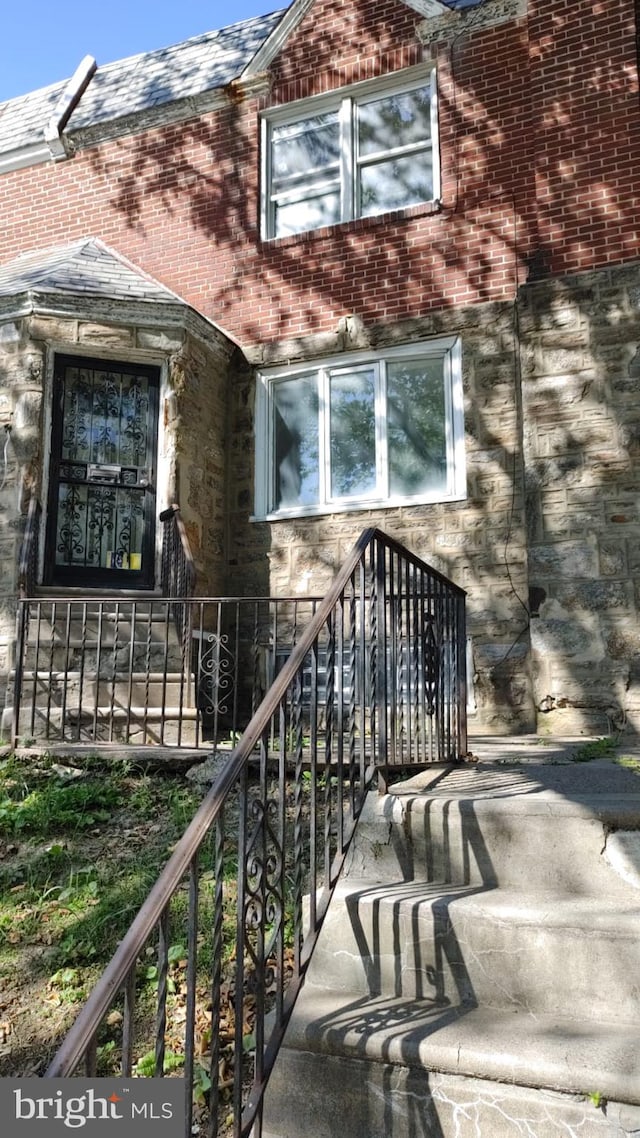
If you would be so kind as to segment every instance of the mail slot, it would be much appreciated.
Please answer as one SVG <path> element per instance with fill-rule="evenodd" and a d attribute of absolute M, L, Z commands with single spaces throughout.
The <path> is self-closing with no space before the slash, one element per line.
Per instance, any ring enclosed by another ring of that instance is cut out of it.
<path fill-rule="evenodd" d="M 107 483 L 119 483 L 122 469 L 119 465 L 111 464 L 88 464 L 87 473 L 88 480 L 96 482 Z"/>

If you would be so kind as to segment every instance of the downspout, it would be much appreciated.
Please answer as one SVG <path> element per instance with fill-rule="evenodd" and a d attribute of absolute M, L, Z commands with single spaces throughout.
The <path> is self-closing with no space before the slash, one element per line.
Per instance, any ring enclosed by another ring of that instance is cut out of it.
<path fill-rule="evenodd" d="M 97 69 L 96 60 L 88 54 L 83 59 L 70 79 L 56 105 L 53 113 L 44 129 L 44 138 L 54 161 L 61 161 L 71 156 L 71 150 L 69 143 L 63 136 L 63 132 L 79 102 Z"/>

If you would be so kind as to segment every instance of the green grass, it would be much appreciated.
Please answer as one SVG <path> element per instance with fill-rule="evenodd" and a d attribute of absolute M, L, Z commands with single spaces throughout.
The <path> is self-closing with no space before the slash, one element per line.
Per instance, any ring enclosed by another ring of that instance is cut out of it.
<path fill-rule="evenodd" d="M 24 763 L 11 758 L 0 763 L 0 833 L 6 853 L 0 862 L 0 970 L 10 968 L 12 959 L 22 948 L 37 945 L 46 947 L 46 965 L 52 971 L 106 961 L 130 923 L 201 800 L 198 793 L 174 781 L 133 773 L 124 765 L 111 766 L 99 772 L 94 761 L 88 770 L 72 780 L 61 776 L 48 761 Z"/>

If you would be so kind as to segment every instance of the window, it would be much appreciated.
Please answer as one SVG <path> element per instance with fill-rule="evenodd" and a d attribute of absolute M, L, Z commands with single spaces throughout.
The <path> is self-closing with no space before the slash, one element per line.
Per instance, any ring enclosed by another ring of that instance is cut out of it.
<path fill-rule="evenodd" d="M 270 239 L 430 201 L 438 194 L 437 152 L 434 79 L 425 80 L 423 69 L 420 75 L 398 87 L 397 76 L 392 82 L 361 85 L 342 94 L 316 98 L 303 105 L 271 112 L 264 120 L 263 147 L 265 166 L 263 173 L 263 233 Z"/>
<path fill-rule="evenodd" d="M 392 349 L 383 354 L 336 358 L 304 367 L 291 367 L 262 373 L 258 378 L 256 413 L 256 517 L 287 516 L 457 498 L 464 494 L 463 419 L 459 340 L 452 338 Z"/>

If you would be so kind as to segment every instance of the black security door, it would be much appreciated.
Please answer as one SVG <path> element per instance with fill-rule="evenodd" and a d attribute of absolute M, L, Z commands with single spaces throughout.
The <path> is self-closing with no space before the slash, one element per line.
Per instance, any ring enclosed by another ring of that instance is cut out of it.
<path fill-rule="evenodd" d="M 51 459 L 44 582 L 54 585 L 96 588 L 152 588 L 154 581 L 156 492 L 156 447 L 158 416 L 159 368 L 144 365 L 58 356 L 55 361 Z"/>

